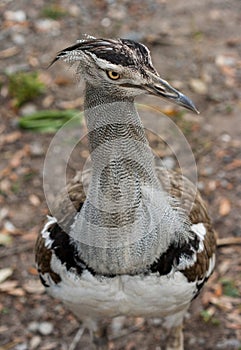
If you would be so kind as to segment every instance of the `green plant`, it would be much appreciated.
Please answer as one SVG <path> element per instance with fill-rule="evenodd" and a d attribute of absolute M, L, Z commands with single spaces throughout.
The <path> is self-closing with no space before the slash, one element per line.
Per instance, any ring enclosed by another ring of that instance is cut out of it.
<path fill-rule="evenodd" d="M 14 104 L 17 108 L 23 105 L 24 103 L 32 100 L 44 92 L 45 88 L 45 87 L 44 83 L 40 81 L 37 72 L 19 72 L 9 76 L 9 92 L 11 96 L 15 98 Z"/>
<path fill-rule="evenodd" d="M 213 313 L 208 310 L 209 309 L 205 310 L 202 310 L 200 313 L 200 315 L 202 319 L 205 323 L 210 323 L 214 325 L 215 326 L 221 325 L 220 324 L 220 320 L 218 318 L 214 317 Z"/>
<path fill-rule="evenodd" d="M 19 122 L 20 127 L 26 129 L 37 132 L 55 132 L 62 127 L 65 123 L 69 122 L 71 126 L 74 125 L 79 125 L 82 119 L 83 113 L 76 110 L 62 110 L 64 111 L 56 110 L 43 110 L 21 118 Z"/>
<path fill-rule="evenodd" d="M 54 20 L 60 19 L 61 17 L 65 16 L 67 12 L 61 7 L 57 5 L 53 4 L 52 5 L 46 6 L 43 8 L 42 13 L 43 16 Z"/>
<path fill-rule="evenodd" d="M 235 285 L 235 281 L 231 280 L 229 280 L 224 278 L 219 282 L 221 282 L 223 289 L 223 294 L 230 297 L 240 297 L 240 293 L 238 289 Z"/>

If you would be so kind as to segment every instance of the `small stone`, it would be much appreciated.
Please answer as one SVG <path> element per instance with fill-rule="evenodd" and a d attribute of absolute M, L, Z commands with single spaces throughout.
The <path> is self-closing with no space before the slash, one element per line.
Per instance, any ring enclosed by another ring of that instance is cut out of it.
<path fill-rule="evenodd" d="M 196 343 L 196 338 L 193 337 L 189 339 L 189 345 L 194 346 Z"/>
<path fill-rule="evenodd" d="M 104 27 L 109 27 L 111 24 L 111 20 L 108 18 L 103 18 L 101 21 L 101 25 Z"/>
<path fill-rule="evenodd" d="M 216 348 L 219 349 L 228 349 L 232 350 L 230 349 L 236 350 L 240 349 L 241 343 L 238 339 L 228 339 L 221 341 L 217 343 Z"/>
<path fill-rule="evenodd" d="M 80 10 L 80 9 L 77 5 L 73 4 L 74 5 L 69 4 L 68 11 L 70 15 L 76 17 L 80 16 L 81 11 Z"/>
<path fill-rule="evenodd" d="M 28 329 L 30 332 L 37 332 L 39 328 L 39 323 L 34 321 L 30 323 L 29 322 Z"/>
<path fill-rule="evenodd" d="M 205 344 L 206 342 L 204 338 L 198 338 L 198 343 L 201 345 Z"/>
<path fill-rule="evenodd" d="M 4 15 L 5 19 L 11 21 L 20 22 L 24 22 L 26 19 L 26 13 L 23 11 L 21 10 L 17 10 L 19 11 L 6 11 Z"/>
<path fill-rule="evenodd" d="M 4 223 L 4 229 L 8 232 L 14 233 L 16 230 L 16 228 L 12 222 L 8 220 L 7 219 Z"/>
<path fill-rule="evenodd" d="M 118 20 L 123 20 L 127 15 L 127 10 L 125 6 L 123 4 L 116 2 L 117 3 L 112 3 L 109 8 L 108 13 L 108 14 L 111 19 Z"/>
<path fill-rule="evenodd" d="M 221 135 L 221 140 L 224 142 L 230 142 L 231 140 L 231 136 L 228 134 L 225 134 Z"/>
<path fill-rule="evenodd" d="M 35 105 L 31 103 L 27 103 L 29 104 L 25 104 L 22 108 L 21 106 L 20 113 L 23 117 L 24 116 L 30 115 L 36 112 L 37 110 L 37 109 L 36 105 Z"/>
<path fill-rule="evenodd" d="M 208 94 L 207 93 L 208 91 L 207 86 L 204 81 L 203 81 L 199 79 L 191 79 L 190 82 L 190 86 L 194 92 L 199 94 L 202 95 Z"/>
<path fill-rule="evenodd" d="M 214 170 L 212 167 L 205 167 L 204 172 L 204 174 L 205 176 L 209 176 L 213 174 Z"/>
<path fill-rule="evenodd" d="M 200 181 L 197 183 L 197 187 L 199 191 L 203 191 L 205 189 L 205 185 L 204 182 Z"/>
<path fill-rule="evenodd" d="M 24 36 L 18 33 L 14 33 L 12 37 L 12 41 L 17 45 L 24 45 L 26 41 Z"/>
<path fill-rule="evenodd" d="M 28 350 L 28 347 L 26 343 L 23 343 L 16 345 L 15 350 Z"/>
<path fill-rule="evenodd" d="M 30 143 L 30 151 L 31 155 L 36 156 L 42 156 L 44 153 L 44 149 L 42 145 L 43 144 L 40 144 L 37 140 L 35 143 L 34 141 L 31 145 Z"/>
<path fill-rule="evenodd" d="M 34 315 L 36 319 L 41 319 L 43 316 L 44 318 L 45 312 L 46 311 L 44 307 L 40 305 L 38 305 L 34 310 Z"/>
<path fill-rule="evenodd" d="M 224 197 L 220 199 L 219 208 L 219 213 L 221 216 L 225 216 L 229 214 L 231 210 L 231 203 L 229 199 L 225 197 Z"/>
<path fill-rule="evenodd" d="M 235 66 L 236 62 L 236 59 L 234 57 L 227 55 L 219 55 L 215 58 L 215 62 L 217 66 L 221 67 L 225 66 L 229 66 L 230 67 Z"/>
<path fill-rule="evenodd" d="M 29 67 L 29 65 L 25 63 L 15 63 L 17 64 L 9 65 L 6 69 L 6 74 L 10 75 L 21 71 L 27 71 Z"/>
<path fill-rule="evenodd" d="M 53 329 L 53 324 L 49 322 L 43 322 L 39 324 L 39 329 L 38 329 L 41 334 L 44 335 L 50 335 L 52 333 Z"/>
<path fill-rule="evenodd" d="M 227 188 L 229 184 L 229 183 L 226 179 L 222 179 L 220 182 L 221 187 L 223 188 Z"/>
<path fill-rule="evenodd" d="M 42 32 L 51 32 L 51 35 L 54 36 L 58 34 L 60 30 L 60 23 L 54 20 L 50 19 L 41 19 L 37 21 L 35 25 L 37 29 L 38 30 Z"/>
<path fill-rule="evenodd" d="M 208 187 L 209 191 L 215 191 L 217 187 L 217 184 L 215 180 L 212 180 L 208 182 Z"/>

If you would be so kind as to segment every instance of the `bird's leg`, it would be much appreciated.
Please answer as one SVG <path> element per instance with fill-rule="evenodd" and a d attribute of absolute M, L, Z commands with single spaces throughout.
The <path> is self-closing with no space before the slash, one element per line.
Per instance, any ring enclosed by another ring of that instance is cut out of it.
<path fill-rule="evenodd" d="M 108 339 L 107 328 L 107 324 L 103 322 L 99 322 L 98 325 L 97 329 L 94 331 L 93 332 L 93 342 L 98 350 L 108 350 Z"/>
<path fill-rule="evenodd" d="M 183 339 L 183 324 L 181 323 L 180 325 L 170 328 L 166 338 L 166 343 L 165 350 L 184 350 Z"/>
<path fill-rule="evenodd" d="M 184 309 L 172 315 L 166 317 L 165 320 L 164 326 L 166 335 L 165 338 L 165 345 L 164 349 L 167 350 L 184 350 L 183 329 L 183 320 L 184 316 L 187 311 L 188 307 L 188 304 Z"/>
<path fill-rule="evenodd" d="M 81 327 L 81 329 L 80 327 L 73 339 L 68 349 L 69 350 L 75 350 L 83 334 L 84 330 L 85 329 Z"/>

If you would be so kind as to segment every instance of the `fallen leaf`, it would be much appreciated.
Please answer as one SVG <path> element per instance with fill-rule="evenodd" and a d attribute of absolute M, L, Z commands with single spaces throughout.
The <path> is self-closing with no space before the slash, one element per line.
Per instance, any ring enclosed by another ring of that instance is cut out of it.
<path fill-rule="evenodd" d="M 16 131 L 11 133 L 5 134 L 0 136 L 0 144 L 11 143 L 12 143 L 18 140 L 18 138 L 19 140 L 22 134 L 18 131 Z"/>
<path fill-rule="evenodd" d="M 0 326 L 0 334 L 2 334 L 8 331 L 9 330 L 8 326 L 4 325 Z"/>
<path fill-rule="evenodd" d="M 214 293 L 216 297 L 218 297 L 222 296 L 223 292 L 223 289 L 221 284 L 219 283 L 215 285 L 214 289 Z"/>
<path fill-rule="evenodd" d="M 4 232 L 4 229 L 1 233 L 0 231 L 0 245 L 4 246 L 5 247 L 11 246 L 12 244 L 12 237 L 8 234 L 10 233 Z"/>
<path fill-rule="evenodd" d="M 205 307 L 209 305 L 210 303 L 210 302 L 214 296 L 214 293 L 210 291 L 205 291 L 204 293 L 203 291 L 202 300 L 202 305 Z"/>
<path fill-rule="evenodd" d="M 53 104 L 54 100 L 54 96 L 53 95 L 49 95 L 47 96 L 43 99 L 42 104 L 44 108 L 48 108 Z"/>
<path fill-rule="evenodd" d="M 132 340 L 129 342 L 128 343 L 126 346 L 126 350 L 131 350 L 136 349 L 136 345 L 135 341 Z"/>
<path fill-rule="evenodd" d="M 12 234 L 14 234 L 17 230 L 13 223 L 11 221 L 7 220 L 4 222 L 4 228 L 5 232 Z"/>
<path fill-rule="evenodd" d="M 11 268 L 4 268 L 0 270 L 0 284 L 10 277 L 13 273 L 13 269 Z"/>
<path fill-rule="evenodd" d="M 24 290 L 30 294 L 41 294 L 45 292 L 45 288 L 44 287 L 41 283 L 39 279 L 35 279 L 37 280 L 30 280 L 23 284 L 23 286 Z"/>
<path fill-rule="evenodd" d="M 241 329 L 241 324 L 235 324 L 228 322 L 225 323 L 226 328 L 232 329 L 236 330 Z"/>
<path fill-rule="evenodd" d="M 216 65 L 219 67 L 231 67 L 235 66 L 236 62 L 236 58 L 232 56 L 228 55 L 221 55 L 223 54 L 216 56 L 215 61 Z"/>
<path fill-rule="evenodd" d="M 8 291 L 8 295 L 9 294 L 13 296 L 17 296 L 20 297 L 25 295 L 25 291 L 21 288 L 15 288 L 15 289 Z"/>
<path fill-rule="evenodd" d="M 70 101 L 62 101 L 59 103 L 59 107 L 63 108 L 64 109 L 72 109 L 80 107 L 83 105 L 83 98 L 81 97 L 74 100 Z"/>
<path fill-rule="evenodd" d="M 35 231 L 31 231 L 29 232 L 28 232 L 24 234 L 23 234 L 21 238 L 26 241 L 32 241 L 34 242 L 36 240 L 37 234 Z"/>
<path fill-rule="evenodd" d="M 29 196 L 29 200 L 32 205 L 37 207 L 38 206 L 39 206 L 41 202 L 40 201 L 39 197 L 34 194 L 32 194 Z"/>
<path fill-rule="evenodd" d="M 28 61 L 31 66 L 33 67 L 37 67 L 39 65 L 39 61 L 37 57 L 31 56 L 29 58 L 28 56 Z"/>
<path fill-rule="evenodd" d="M 16 287 L 18 283 L 18 281 L 14 280 L 10 280 L 12 281 L 6 281 L 0 284 L 0 291 L 5 292 L 9 292 L 16 288 Z"/>
<path fill-rule="evenodd" d="M 231 204 L 229 200 L 230 199 L 225 198 L 221 198 L 219 206 L 219 213 L 221 216 L 225 216 L 229 214 L 231 210 Z"/>
<path fill-rule="evenodd" d="M 234 159 L 234 160 L 224 168 L 227 170 L 233 170 L 238 168 L 241 167 L 241 159 Z"/>
<path fill-rule="evenodd" d="M 13 47 L 8 48 L 4 50 L 0 51 L 0 59 L 3 59 L 8 58 L 14 56 L 18 54 L 20 50 L 19 49 L 17 46 L 13 46 Z"/>
<path fill-rule="evenodd" d="M 238 310 L 234 310 L 234 312 L 232 312 L 226 315 L 226 316 L 228 320 L 236 323 L 237 324 L 241 325 L 241 316 Z"/>
<path fill-rule="evenodd" d="M 231 266 L 232 261 L 227 259 L 222 261 L 221 261 L 217 267 L 218 271 L 222 277 L 223 276 L 224 276 L 230 268 Z"/>
<path fill-rule="evenodd" d="M 36 268 L 34 267 L 29 267 L 28 271 L 31 275 L 36 276 L 38 276 L 38 272 Z"/>
<path fill-rule="evenodd" d="M 10 164 L 12 168 L 18 168 L 21 163 L 22 158 L 26 157 L 29 153 L 30 149 L 29 145 L 25 145 L 24 147 L 16 152 L 11 159 Z"/>

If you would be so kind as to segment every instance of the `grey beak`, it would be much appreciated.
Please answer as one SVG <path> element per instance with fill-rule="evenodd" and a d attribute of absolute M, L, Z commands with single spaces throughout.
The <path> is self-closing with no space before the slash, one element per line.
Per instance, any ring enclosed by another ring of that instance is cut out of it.
<path fill-rule="evenodd" d="M 166 81 L 158 77 L 155 77 L 153 84 L 150 84 L 146 86 L 146 90 L 151 94 L 157 96 L 162 97 L 171 101 L 174 103 L 179 105 L 198 114 L 199 114 L 199 112 L 190 98 L 189 98 L 174 88 Z"/>

